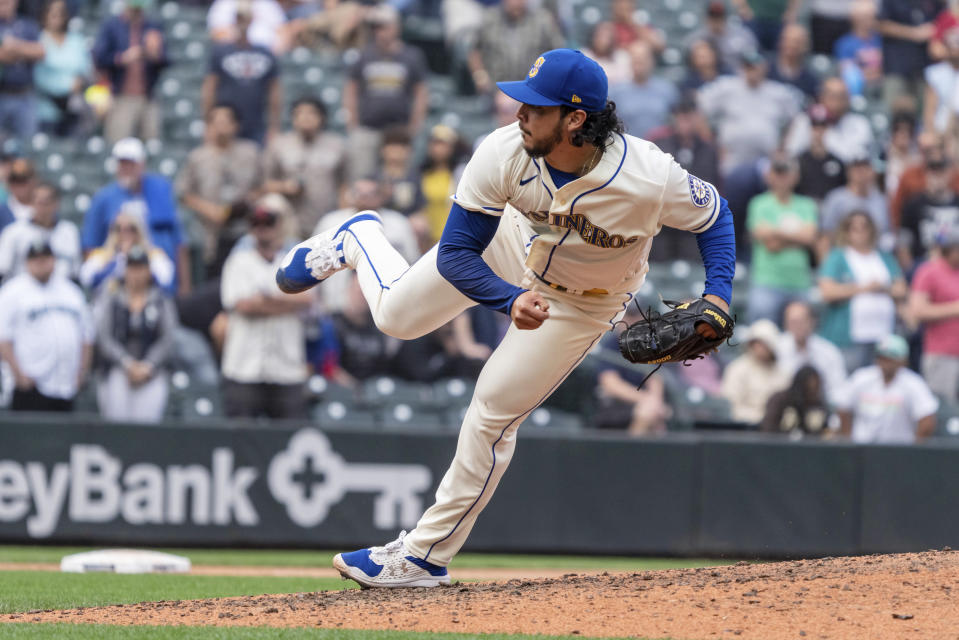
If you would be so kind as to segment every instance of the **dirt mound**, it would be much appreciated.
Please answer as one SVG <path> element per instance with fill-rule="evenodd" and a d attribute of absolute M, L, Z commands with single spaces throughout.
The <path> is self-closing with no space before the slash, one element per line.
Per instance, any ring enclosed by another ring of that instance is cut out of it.
<path fill-rule="evenodd" d="M 1 616 L 0 620 L 123 624 L 318 627 L 486 633 L 497 632 L 690 639 L 731 638 L 766 640 L 805 638 L 815 639 L 900 640 L 904 638 L 959 640 L 959 553 L 946 550 L 911 554 L 826 559 L 699 569 L 593 575 L 567 574 L 564 578 L 463 584 L 429 590 L 351 591 L 151 603 Z"/>

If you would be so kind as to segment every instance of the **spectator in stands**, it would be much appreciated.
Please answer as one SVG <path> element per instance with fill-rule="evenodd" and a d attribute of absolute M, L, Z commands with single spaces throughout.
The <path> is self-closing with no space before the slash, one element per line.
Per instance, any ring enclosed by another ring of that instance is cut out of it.
<path fill-rule="evenodd" d="M 802 366 L 812 366 L 825 382 L 825 396 L 830 399 L 846 380 L 846 367 L 841 351 L 830 341 L 815 333 L 816 323 L 815 313 L 809 303 L 802 301 L 794 301 L 787 305 L 784 311 L 784 330 L 777 345 L 777 359 L 781 368 L 789 375 L 795 375 Z"/>
<path fill-rule="evenodd" d="M 959 401 L 959 227 L 953 225 L 944 228 L 937 237 L 940 250 L 940 255 L 921 265 L 913 278 L 909 304 L 911 315 L 925 325 L 922 346 L 922 374 L 934 392 L 954 403 Z"/>
<path fill-rule="evenodd" d="M 91 364 L 94 331 L 88 308 L 81 289 L 65 277 L 55 274 L 55 258 L 49 244 L 39 240 L 28 248 L 25 271 L 0 287 L 0 354 L 12 371 L 15 383 L 11 407 L 14 411 L 71 411 L 76 393 L 83 386 Z"/>
<path fill-rule="evenodd" d="M 729 20 L 725 3 L 721 0 L 711 0 L 706 7 L 706 25 L 692 32 L 685 40 L 686 48 L 690 43 L 700 40 L 707 40 L 719 53 L 722 65 L 730 69 L 738 69 L 745 55 L 758 53 L 759 44 L 752 32 L 740 24 Z"/>
<path fill-rule="evenodd" d="M 826 147 L 825 138 L 829 123 L 829 112 L 822 104 L 815 104 L 809 110 L 810 132 L 810 146 L 798 157 L 800 178 L 796 188 L 798 194 L 809 196 L 820 204 L 829 192 L 844 185 L 846 181 L 845 169 L 841 160 Z"/>
<path fill-rule="evenodd" d="M 475 47 L 469 54 L 469 66 L 476 91 L 484 94 L 493 91 L 495 82 L 511 78 L 524 77 L 529 70 L 531 62 L 542 52 L 563 46 L 564 42 L 553 16 L 544 9 L 530 7 L 530 0 L 503 0 L 499 6 L 491 6 L 485 10 Z"/>
<path fill-rule="evenodd" d="M 107 18 L 102 24 L 93 49 L 93 60 L 98 70 L 109 77 L 113 98 L 104 129 L 105 136 L 111 143 L 136 135 L 142 139 L 158 139 L 161 134 L 162 114 L 160 104 L 154 98 L 154 91 L 161 71 L 169 64 L 161 23 L 145 16 L 147 0 L 127 0 L 124 13 Z"/>
<path fill-rule="evenodd" d="M 926 67 L 924 73 L 926 85 L 923 106 L 923 124 L 926 129 L 942 134 L 953 136 L 956 128 L 956 119 L 959 106 L 955 102 L 955 88 L 959 78 L 959 26 L 943 35 L 943 40 L 947 54 L 944 60 Z"/>
<path fill-rule="evenodd" d="M 353 0 L 326 0 L 320 9 L 320 3 L 305 3 L 300 6 L 304 8 L 311 6 L 319 10 L 305 15 L 301 12 L 297 15 L 288 14 L 290 21 L 286 23 L 285 34 L 278 39 L 285 46 L 293 46 L 300 45 L 315 49 L 328 43 L 340 51 L 361 45 L 362 25 L 367 5 Z M 474 19 L 470 20 L 468 16 L 460 15 L 448 28 L 455 30 L 463 29 L 468 33 L 470 26 L 474 28 L 478 24 L 480 10 L 476 6 Z M 460 41 L 460 37 L 447 37 L 448 42 Z M 467 0 L 460 4 L 469 7 L 473 0 Z M 444 15 L 448 22 L 449 15 Z"/>
<path fill-rule="evenodd" d="M 657 53 L 661 53 L 665 47 L 665 37 L 661 31 L 648 25 L 639 23 L 635 18 L 636 10 L 636 0 L 610 0 L 611 20 L 614 26 L 616 47 L 624 48 L 637 41 L 646 41 Z"/>
<path fill-rule="evenodd" d="M 168 292 L 174 289 L 174 264 L 163 250 L 152 246 L 145 222 L 145 216 L 141 203 L 137 201 L 130 201 L 123 204 L 111 223 L 107 237 L 102 245 L 90 251 L 80 269 L 80 283 L 90 292 L 97 292 L 105 285 L 121 280 L 125 271 L 127 253 L 135 246 L 143 247 L 149 256 L 150 270 L 157 285 Z"/>
<path fill-rule="evenodd" d="M 253 141 L 237 139 L 238 123 L 235 109 L 226 103 L 214 107 L 207 113 L 205 143 L 191 152 L 176 178 L 175 189 L 181 203 L 193 211 L 204 228 L 203 253 L 206 278 L 218 276 L 223 263 L 236 240 L 246 232 L 249 203 L 262 178 L 258 147 Z"/>
<path fill-rule="evenodd" d="M 616 28 L 613 22 L 604 21 L 597 23 L 593 29 L 589 39 L 589 46 L 584 48 L 583 52 L 598 63 L 607 75 L 609 85 L 627 82 L 632 78 L 632 66 L 629 54 L 626 47 L 617 47 L 616 36 Z"/>
<path fill-rule="evenodd" d="M 809 34 L 805 27 L 796 23 L 792 23 L 785 26 L 782 30 L 776 56 L 772 62 L 769 74 L 769 79 L 797 88 L 805 97 L 807 101 L 815 98 L 818 90 L 819 81 L 816 75 L 811 69 L 808 62 L 809 42 Z"/>
<path fill-rule="evenodd" d="M 45 9 L 40 42 L 43 46 L 45 55 L 34 67 L 34 77 L 37 89 L 43 100 L 39 106 L 39 117 L 45 128 L 59 136 L 66 136 L 76 131 L 87 109 L 82 93 L 92 77 L 93 64 L 85 39 L 81 33 L 68 31 L 69 12 L 65 0 L 52 0 Z"/>
<path fill-rule="evenodd" d="M 878 30 L 876 15 L 877 8 L 875 0 L 856 0 L 851 7 L 850 20 L 853 28 L 836 42 L 834 56 L 839 66 L 839 72 L 851 95 L 865 95 L 876 96 L 882 85 L 882 43 Z"/>
<path fill-rule="evenodd" d="M 903 299 L 907 292 L 907 285 L 898 264 L 892 255 L 877 248 L 878 232 L 871 216 L 862 211 L 853 211 L 840 224 L 837 237 L 837 246 L 830 250 L 821 267 L 818 286 L 821 298 L 826 304 L 819 333 L 842 349 L 849 371 L 864 366 L 872 360 L 875 344 L 894 330 L 896 321 L 896 302 Z"/>
<path fill-rule="evenodd" d="M 878 185 L 872 157 L 863 154 L 851 159 L 846 168 L 846 185 L 833 190 L 826 197 L 821 207 L 820 228 L 823 232 L 823 243 L 820 247 L 820 254 L 824 255 L 832 238 L 842 221 L 854 211 L 865 211 L 870 217 L 878 232 L 877 242 L 881 241 L 890 228 L 888 208 L 886 200 Z"/>
<path fill-rule="evenodd" d="M 825 397 L 823 379 L 820 371 L 810 365 L 804 365 L 794 374 L 790 386 L 784 390 L 773 394 L 769 399 L 760 427 L 761 431 L 788 434 L 798 436 L 821 436 L 826 433 L 830 414 Z"/>
<path fill-rule="evenodd" d="M 288 199 L 294 208 L 296 219 L 301 237 L 309 237 L 320 217 L 336 208 L 345 186 L 348 156 L 345 141 L 340 135 L 327 130 L 328 114 L 323 102 L 309 97 L 301 97 L 294 102 L 291 109 L 292 130 L 277 136 L 267 148 L 264 158 L 264 191 L 282 195 Z"/>
<path fill-rule="evenodd" d="M 942 37 L 949 31 L 954 28 L 959 27 L 959 4 L 954 0 L 949 0 L 946 7 L 938 14 L 934 22 L 934 32 L 929 44 L 928 51 L 931 59 L 936 61 L 941 60 L 946 57 L 946 48 Z"/>
<path fill-rule="evenodd" d="M 791 121 L 798 111 L 800 103 L 795 89 L 766 78 L 768 65 L 765 59 L 757 52 L 749 52 L 742 58 L 742 69 L 738 75 L 721 77 L 701 89 L 698 95 L 699 106 L 716 130 L 718 143 L 724 153 L 721 159 L 721 169 L 724 176 L 736 168 L 751 163 L 773 152 L 778 146 L 783 128 Z"/>
<path fill-rule="evenodd" d="M 355 273 L 344 273 L 341 308 L 322 318 L 320 325 L 321 334 L 318 341 L 310 350 L 310 360 L 316 370 L 342 386 L 356 387 L 359 382 L 379 375 L 389 375 L 393 373 L 393 361 L 399 348 L 399 342 L 379 331 L 374 323 L 372 315 L 359 287 Z"/>
<path fill-rule="evenodd" d="M 732 5 L 744 23 L 748 26 L 755 36 L 761 48 L 765 51 L 771 51 L 775 49 L 780 41 L 782 31 L 785 25 L 789 25 L 796 22 L 798 11 L 801 4 L 801 0 L 732 0 Z"/>
<path fill-rule="evenodd" d="M 48 183 L 40 183 L 36 188 L 34 198 L 34 210 L 31 220 L 19 220 L 9 225 L 0 232 L 0 278 L 6 280 L 21 273 L 25 268 L 25 259 L 28 248 L 39 240 L 49 243 L 55 257 L 55 274 L 71 279 L 77 279 L 81 261 L 79 233 L 75 223 L 59 218 L 60 193 L 56 187 Z"/>
<path fill-rule="evenodd" d="M 137 138 L 125 138 L 115 144 L 112 151 L 113 158 L 117 161 L 116 180 L 100 189 L 94 196 L 90 207 L 84 217 L 81 233 L 82 249 L 87 252 L 104 244 L 114 219 L 128 202 L 135 202 L 142 212 L 150 242 L 164 251 L 176 267 L 174 279 L 181 293 L 189 292 L 191 271 L 188 247 L 183 240 L 173 187 L 169 180 L 163 176 L 145 171 L 146 153 L 144 145 Z"/>
<path fill-rule="evenodd" d="M 951 181 L 953 168 L 944 157 L 938 160 L 932 160 L 926 164 L 926 187 L 923 192 L 906 202 L 902 212 L 900 232 L 901 248 L 899 254 L 905 268 L 909 271 L 916 260 L 922 260 L 937 247 L 936 237 L 944 229 L 959 226 L 959 193 L 952 188 Z"/>
<path fill-rule="evenodd" d="M 207 17 L 207 28 L 214 43 L 225 44 L 238 42 L 242 39 L 254 45 L 281 54 L 286 48 L 286 42 L 282 37 L 283 27 L 287 20 L 286 15 L 280 3 L 275 0 L 215 0 L 210 7 Z"/>
<path fill-rule="evenodd" d="M 31 220 L 34 212 L 33 203 L 37 183 L 33 163 L 25 158 L 17 158 L 12 161 L 6 178 L 7 194 L 6 202 L 0 205 L 0 209 L 5 209 L 10 215 L 11 220 Z"/>
<path fill-rule="evenodd" d="M 720 184 L 718 151 L 714 143 L 704 133 L 708 133 L 708 126 L 693 100 L 682 100 L 673 107 L 672 124 L 665 137 L 656 140 L 657 145 L 664 151 L 670 154 L 685 168 L 692 174 L 714 185 Z M 684 232 L 668 227 L 663 227 L 651 247 L 650 260 L 662 261 L 676 259 L 698 259 L 699 253 L 695 235 Z"/>
<path fill-rule="evenodd" d="M 236 14 L 238 33 L 235 41 L 223 43 L 214 48 L 210 57 L 209 68 L 202 86 L 202 105 L 204 114 L 208 114 L 215 105 L 226 104 L 235 109 L 239 122 L 239 136 L 254 141 L 261 145 L 268 143 L 279 130 L 281 116 L 282 96 L 278 61 L 268 48 L 251 42 L 247 38 L 248 31 L 245 27 L 253 19 L 249 3 L 237 4 Z"/>
<path fill-rule="evenodd" d="M 651 376 L 643 382 L 652 369 L 647 367 L 623 366 L 610 359 L 604 359 L 597 368 L 596 388 L 597 404 L 592 426 L 599 429 L 621 430 L 635 436 L 663 434 L 667 428 L 666 421 L 671 417 L 673 412 L 666 399 L 666 386 L 661 375 Z M 613 358 L 618 352 L 618 334 L 610 332 L 603 337 L 600 348 Z"/>
<path fill-rule="evenodd" d="M 863 115 L 849 111 L 849 93 L 843 80 L 837 77 L 830 77 L 823 81 L 819 94 L 819 100 L 828 113 L 829 123 L 824 134 L 824 142 L 828 150 L 845 162 L 874 150 L 875 142 L 873 131 L 868 119 Z M 811 146 L 812 128 L 809 114 L 803 113 L 797 117 L 790 127 L 785 142 L 785 148 L 793 155 L 799 155 Z"/>
<path fill-rule="evenodd" d="M 839 38 L 850 30 L 850 18 L 851 8 L 855 0 L 808 0 L 810 17 L 809 25 L 812 36 L 812 49 L 814 53 L 827 55 L 831 55 Z"/>
<path fill-rule="evenodd" d="M 164 367 L 171 355 L 177 323 L 176 312 L 172 301 L 154 285 L 147 248 L 135 244 L 128 252 L 121 287 L 109 288 L 98 298 L 93 311 L 97 332 L 98 367 L 97 396 L 101 415 L 107 419 L 157 423 L 162 417 L 167 403 L 169 382 Z"/>
<path fill-rule="evenodd" d="M 425 236 L 425 250 L 438 242 L 445 226 L 450 208 L 450 198 L 455 192 L 458 173 L 461 169 L 466 149 L 456 131 L 447 125 L 437 124 L 431 130 L 427 147 L 426 158 L 421 168 L 421 190 L 424 200 L 423 212 L 427 228 Z"/>
<path fill-rule="evenodd" d="M 889 202 L 891 225 L 897 228 L 900 224 L 903 206 L 907 202 L 925 190 L 929 164 L 935 165 L 947 161 L 948 157 L 943 137 L 931 132 L 925 131 L 917 136 L 919 161 L 907 167 L 901 173 L 895 194 Z M 953 190 L 959 192 L 959 169 L 953 167 L 950 179 L 950 184 Z"/>
<path fill-rule="evenodd" d="M 888 145 L 886 149 L 884 185 L 884 189 L 887 200 L 893 197 L 897 191 L 901 177 L 907 168 L 920 161 L 921 157 L 917 148 L 916 125 L 916 119 L 911 113 L 902 112 L 893 114 L 890 130 L 890 136 Z M 892 227 L 896 226 L 898 218 L 892 220 L 892 213 L 890 213 Z"/>
<path fill-rule="evenodd" d="M 628 133 L 637 137 L 648 138 L 655 130 L 664 128 L 668 124 L 670 111 L 679 98 L 678 91 L 673 83 L 655 74 L 656 66 L 655 55 L 651 47 L 646 42 L 637 42 L 628 47 L 632 65 L 632 78 L 628 83 L 609 86 L 609 99 L 617 104 L 617 113 L 624 124 Z"/>
<path fill-rule="evenodd" d="M 714 81 L 721 75 L 729 75 L 729 70 L 720 64 L 718 53 L 713 45 L 707 40 L 696 40 L 689 45 L 686 58 L 686 72 L 678 87 L 683 94 L 694 93 L 706 85 Z"/>
<path fill-rule="evenodd" d="M 306 413 L 304 383 L 307 374 L 304 331 L 299 314 L 310 307 L 313 296 L 310 292 L 293 295 L 282 294 L 275 284 L 275 273 L 285 253 L 287 243 L 282 230 L 285 225 L 280 213 L 259 205 L 253 212 L 249 221 L 253 243 L 239 246 L 231 253 L 224 266 L 221 284 L 222 305 L 229 315 L 222 361 L 224 412 L 231 417 L 303 418 Z"/>
<path fill-rule="evenodd" d="M 377 170 L 377 155 L 382 144 L 384 131 L 393 127 L 405 128 L 409 136 L 416 136 L 422 127 L 427 112 L 429 93 L 426 81 L 428 72 L 424 56 L 420 50 L 403 43 L 400 37 L 399 19 L 395 9 L 387 5 L 380 5 L 367 15 L 373 34 L 372 41 L 362 51 L 357 61 L 350 69 L 343 93 L 343 106 L 347 113 L 347 127 L 349 134 L 350 177 L 353 179 L 373 173 Z"/>
<path fill-rule="evenodd" d="M 795 194 L 794 190 L 798 177 L 798 164 L 784 153 L 779 152 L 773 156 L 765 178 L 770 190 L 754 198 L 749 204 L 746 224 L 753 241 L 751 280 L 748 304 L 748 318 L 751 323 L 765 318 L 779 324 L 783 309 L 791 300 L 804 300 L 812 283 L 812 275 L 809 250 L 815 245 L 817 214 L 815 202 L 810 198 Z"/>
<path fill-rule="evenodd" d="M 879 21 L 879 31 L 882 36 L 882 50 L 884 71 L 883 86 L 884 103 L 891 106 L 899 95 L 919 96 L 921 87 L 923 70 L 929 63 L 927 48 L 935 32 L 934 20 L 943 8 L 942 0 L 880 0 Z"/>
<path fill-rule="evenodd" d="M 425 201 L 421 188 L 421 180 L 418 170 L 413 164 L 413 148 L 411 138 L 403 128 L 393 128 L 384 132 L 382 146 L 380 150 L 380 175 L 388 186 L 386 205 L 406 216 L 411 216 L 421 213 L 425 205 Z"/>
<path fill-rule="evenodd" d="M 902 337 L 889 334 L 878 344 L 875 364 L 855 371 L 844 388 L 838 405 L 842 434 L 857 443 L 908 444 L 923 440 L 935 432 L 938 401 L 922 377 L 905 366 L 909 355 L 908 345 Z"/>
<path fill-rule="evenodd" d="M 779 332 L 775 324 L 768 320 L 759 320 L 748 327 L 746 352 L 727 365 L 722 378 L 722 395 L 729 401 L 733 420 L 750 424 L 759 424 L 765 414 L 768 401 L 773 394 L 787 387 L 791 378 L 780 368 L 776 358 L 776 348 L 779 337 Z"/>
<path fill-rule="evenodd" d="M 18 0 L 0 0 L 0 66 L 2 70 L 0 77 L 0 134 L 11 137 L 28 138 L 37 131 L 36 107 L 33 72 L 34 64 L 45 56 L 43 45 L 39 42 L 40 32 L 37 24 L 31 19 L 17 16 Z"/>

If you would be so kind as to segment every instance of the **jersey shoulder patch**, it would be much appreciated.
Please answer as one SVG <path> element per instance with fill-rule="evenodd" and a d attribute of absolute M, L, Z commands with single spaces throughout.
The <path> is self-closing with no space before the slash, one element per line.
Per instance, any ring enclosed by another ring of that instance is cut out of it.
<path fill-rule="evenodd" d="M 704 208 L 709 206 L 712 201 L 712 190 L 707 183 L 689 173 L 688 180 L 691 199 L 695 207 Z"/>

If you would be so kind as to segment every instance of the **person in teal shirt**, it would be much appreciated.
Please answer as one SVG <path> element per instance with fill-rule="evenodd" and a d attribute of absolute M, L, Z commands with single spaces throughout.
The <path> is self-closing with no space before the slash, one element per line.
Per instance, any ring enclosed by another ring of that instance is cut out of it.
<path fill-rule="evenodd" d="M 830 251 L 820 269 L 818 287 L 825 305 L 818 333 L 841 349 L 849 372 L 872 363 L 876 344 L 896 329 L 896 301 L 905 299 L 908 287 L 896 259 L 890 254 L 877 249 L 878 232 L 874 222 L 866 211 L 854 211 L 840 222 L 837 246 Z"/>
<path fill-rule="evenodd" d="M 806 300 L 813 282 L 810 250 L 816 241 L 817 219 L 817 206 L 811 198 L 795 194 L 794 190 L 799 178 L 798 165 L 794 159 L 778 151 L 772 158 L 766 176 L 768 191 L 753 198 L 748 205 L 746 225 L 752 239 L 753 246 L 750 289 L 746 319 L 751 323 L 762 318 L 780 324 L 783 307 L 793 300 Z"/>
<path fill-rule="evenodd" d="M 65 0 L 55 0 L 47 6 L 43 18 L 43 29 L 39 40 L 44 45 L 45 57 L 33 66 L 34 84 L 41 99 L 38 106 L 38 117 L 42 125 L 60 135 L 65 135 L 72 131 L 77 121 L 83 102 L 83 91 L 92 74 L 92 60 L 82 33 L 67 31 L 69 15 Z"/>

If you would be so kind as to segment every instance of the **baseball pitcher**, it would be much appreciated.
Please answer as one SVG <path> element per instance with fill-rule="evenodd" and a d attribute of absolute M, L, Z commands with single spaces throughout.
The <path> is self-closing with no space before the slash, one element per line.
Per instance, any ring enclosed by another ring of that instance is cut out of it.
<path fill-rule="evenodd" d="M 436 493 L 436 500 L 412 531 L 385 545 L 335 556 L 335 569 L 365 587 L 429 587 L 450 582 L 446 567 L 461 548 L 512 458 L 518 426 L 552 393 L 622 315 L 644 281 L 652 239 L 664 225 L 696 233 L 707 275 L 703 298 L 628 329 L 622 340 L 623 354 L 632 361 L 652 362 L 693 357 L 717 345 L 733 331 L 728 312 L 735 261 L 732 214 L 713 186 L 691 175 L 652 143 L 626 134 L 607 95 L 607 78 L 598 64 L 578 51 L 557 49 L 539 55 L 523 81 L 498 83 L 498 88 L 521 103 L 515 123 L 494 131 L 479 145 L 460 180 L 440 243 L 410 266 L 385 238 L 376 212 L 360 212 L 336 228 L 298 244 L 286 257 L 276 277 L 285 292 L 305 291 L 341 268 L 354 268 L 379 330 L 400 339 L 414 339 L 434 330 L 477 303 L 510 315 L 512 326 L 481 372 L 460 432 L 456 454 Z"/>

